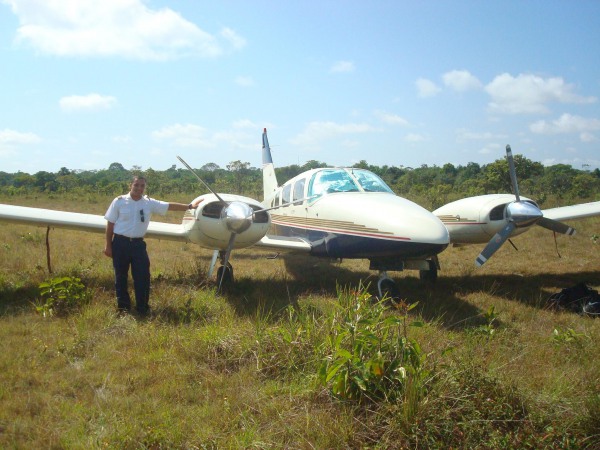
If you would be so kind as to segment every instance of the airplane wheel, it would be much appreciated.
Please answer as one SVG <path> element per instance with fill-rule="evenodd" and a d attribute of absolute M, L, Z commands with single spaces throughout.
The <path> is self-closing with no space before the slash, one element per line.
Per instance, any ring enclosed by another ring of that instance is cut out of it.
<path fill-rule="evenodd" d="M 233 274 L 233 267 L 229 264 L 226 266 L 221 266 L 218 268 L 217 275 L 217 283 L 221 283 L 222 286 L 225 286 L 229 284 L 233 283 L 234 279 Z M 226 272 L 223 274 L 224 270 Z M 222 283 L 221 281 L 222 278 Z"/>
<path fill-rule="evenodd" d="M 400 294 L 397 287 L 396 283 L 392 280 L 388 278 L 383 279 L 379 280 L 378 285 L 379 300 L 386 298 L 394 302 L 400 301 Z"/>
<path fill-rule="evenodd" d="M 419 272 L 420 280 L 421 280 L 428 283 L 433 283 L 437 280 L 438 274 L 437 266 L 436 266 L 435 262 L 430 260 L 431 261 L 428 261 L 429 266 L 429 270 L 420 270 Z"/>

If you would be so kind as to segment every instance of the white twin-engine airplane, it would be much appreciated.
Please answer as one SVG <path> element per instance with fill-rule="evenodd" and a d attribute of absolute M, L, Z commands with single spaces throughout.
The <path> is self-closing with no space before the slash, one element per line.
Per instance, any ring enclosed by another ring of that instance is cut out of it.
<path fill-rule="evenodd" d="M 475 262 L 480 266 L 508 239 L 527 230 L 530 225 L 537 224 L 560 233 L 573 234 L 575 230 L 557 221 L 600 215 L 600 202 L 596 202 L 541 211 L 534 201 L 519 196 L 512 155 L 508 146 L 507 153 L 515 195 L 500 194 L 467 198 L 445 205 L 432 213 L 407 199 L 395 195 L 381 178 L 367 170 L 352 168 L 322 168 L 306 171 L 280 186 L 277 182 L 266 130 L 263 134 L 263 202 L 237 195 L 215 193 L 207 186 L 210 192 L 193 200 L 202 200 L 197 209 L 186 211 L 181 224 L 150 222 L 146 237 L 195 243 L 215 251 L 209 270 L 211 275 L 218 258 L 221 264 L 217 273 L 218 286 L 233 280 L 233 270 L 229 260 L 232 250 L 254 246 L 281 251 L 305 253 L 316 257 L 366 259 L 370 260 L 370 270 L 379 270 L 378 295 L 396 295 L 397 288 L 386 272 L 410 269 L 419 270 L 422 279 L 436 280 L 439 267 L 437 255 L 451 243 L 488 243 Z M 104 233 L 107 221 L 101 216 L 0 204 L 0 221 L 5 221 L 51 227 L 66 228 Z M 179 158 L 190 169 L 189 165 Z"/>

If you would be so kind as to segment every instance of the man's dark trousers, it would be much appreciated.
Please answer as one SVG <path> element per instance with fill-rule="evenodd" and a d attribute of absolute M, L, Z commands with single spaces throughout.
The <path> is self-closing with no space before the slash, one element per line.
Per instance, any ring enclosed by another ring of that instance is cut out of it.
<path fill-rule="evenodd" d="M 149 309 L 150 277 L 150 263 L 146 248 L 146 244 L 141 238 L 137 239 L 132 239 L 119 235 L 115 235 L 112 242 L 113 260 L 113 265 L 115 273 L 115 286 L 118 306 L 119 310 L 129 310 L 131 306 L 131 301 L 128 289 L 128 275 L 129 267 L 131 266 L 136 302 L 136 309 L 143 314 L 147 313 Z"/>

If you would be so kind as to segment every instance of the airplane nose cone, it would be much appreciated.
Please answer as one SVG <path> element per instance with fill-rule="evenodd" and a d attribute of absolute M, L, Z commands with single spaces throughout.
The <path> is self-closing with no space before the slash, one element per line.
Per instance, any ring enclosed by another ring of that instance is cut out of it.
<path fill-rule="evenodd" d="M 394 203 L 389 205 L 389 208 L 384 208 L 384 213 L 387 217 L 389 222 L 393 225 L 396 234 L 408 236 L 412 241 L 445 245 L 449 244 L 450 240 L 448 231 L 440 219 L 429 211 L 414 203 L 400 197 L 395 197 Z"/>
<path fill-rule="evenodd" d="M 507 207 L 507 217 L 513 221 L 517 227 L 524 227 L 532 224 L 541 218 L 543 214 L 539 208 L 527 202 L 512 202 Z"/>
<path fill-rule="evenodd" d="M 396 239 L 400 239 L 417 244 L 421 244 L 425 248 L 431 248 L 434 253 L 441 251 L 449 244 L 450 240 L 449 234 L 447 229 L 439 218 L 424 208 L 406 199 L 397 196 L 391 197 L 381 195 L 379 211 L 372 216 L 379 226 L 381 231 L 392 231 Z M 370 203 L 376 200 L 365 197 Z"/>

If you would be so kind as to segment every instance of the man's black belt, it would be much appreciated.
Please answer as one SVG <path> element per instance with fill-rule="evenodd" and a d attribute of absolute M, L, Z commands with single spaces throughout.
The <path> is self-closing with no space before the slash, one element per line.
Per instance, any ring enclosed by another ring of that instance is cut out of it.
<path fill-rule="evenodd" d="M 116 238 L 125 239 L 131 241 L 143 241 L 144 238 L 142 237 L 129 237 L 122 235 L 118 234 L 114 234 L 115 239 Z"/>

